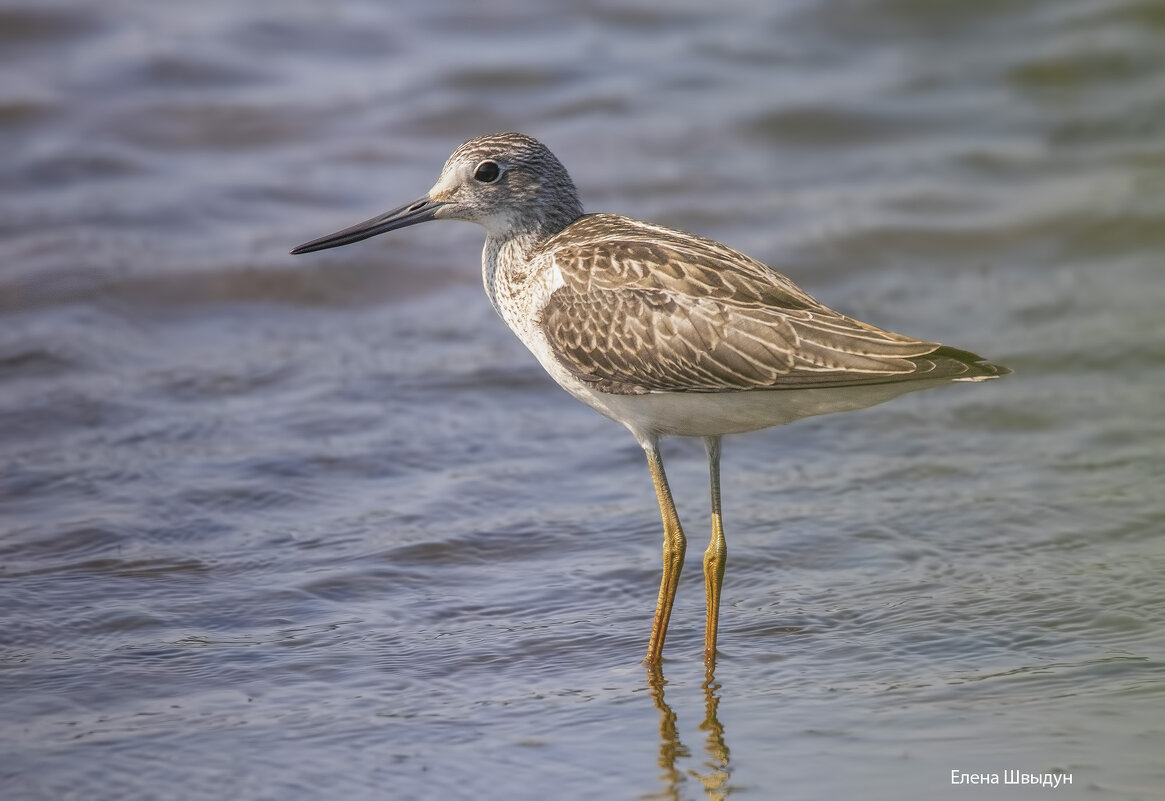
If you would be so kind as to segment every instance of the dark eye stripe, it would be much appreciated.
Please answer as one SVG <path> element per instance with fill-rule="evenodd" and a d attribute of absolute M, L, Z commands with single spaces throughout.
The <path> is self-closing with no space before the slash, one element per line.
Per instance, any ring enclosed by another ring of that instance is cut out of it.
<path fill-rule="evenodd" d="M 474 174 L 474 179 L 483 183 L 491 183 L 497 180 L 501 172 L 499 165 L 494 160 L 485 160 L 477 165 Z"/>

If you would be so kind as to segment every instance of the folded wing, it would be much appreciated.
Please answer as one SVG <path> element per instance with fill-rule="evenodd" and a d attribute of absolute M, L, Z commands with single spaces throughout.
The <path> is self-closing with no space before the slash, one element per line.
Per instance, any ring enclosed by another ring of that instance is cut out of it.
<path fill-rule="evenodd" d="M 822 305 L 771 268 L 713 241 L 609 215 L 596 215 L 578 221 L 548 243 L 543 258 L 550 258 L 562 279 L 545 308 L 539 323 L 556 353 L 574 375 L 608 393 L 715 392 L 848 386 L 920 379 L 982 380 L 1006 371 L 971 353 L 889 332 L 844 316 Z"/>

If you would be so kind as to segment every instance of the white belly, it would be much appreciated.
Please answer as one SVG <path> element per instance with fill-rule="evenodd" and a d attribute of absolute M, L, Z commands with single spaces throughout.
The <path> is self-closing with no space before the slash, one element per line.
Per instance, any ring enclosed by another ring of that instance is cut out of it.
<path fill-rule="evenodd" d="M 760 390 L 708 393 L 655 392 L 644 395 L 611 395 L 591 391 L 592 399 L 580 398 L 602 413 L 621 422 L 639 436 L 644 432 L 651 435 L 706 436 L 740 433 L 789 423 L 805 417 L 865 408 L 909 392 L 947 383 L 943 380 L 933 381 L 915 381 L 854 387 L 782 390 Z"/>

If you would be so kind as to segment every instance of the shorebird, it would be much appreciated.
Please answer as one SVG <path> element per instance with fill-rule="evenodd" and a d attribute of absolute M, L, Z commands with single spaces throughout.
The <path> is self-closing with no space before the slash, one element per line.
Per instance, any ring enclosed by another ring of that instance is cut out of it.
<path fill-rule="evenodd" d="M 970 352 L 886 331 L 843 315 L 818 302 L 779 272 L 721 243 L 684 232 L 613 214 L 585 214 L 573 183 L 560 161 L 538 140 L 515 132 L 476 137 L 453 151 L 434 186 L 418 200 L 293 249 L 295 255 L 340 246 L 429 220 L 464 220 L 482 225 L 487 233 L 482 258 L 484 288 L 493 307 L 548 372 L 571 395 L 629 429 L 645 451 L 663 522 L 663 573 L 645 661 L 659 664 L 687 545 L 658 450 L 661 436 L 703 437 L 709 465 L 713 533 L 703 559 L 706 594 L 705 660 L 715 660 L 720 600 L 727 552 L 721 517 L 720 450 L 722 435 L 762 429 L 814 415 L 865 408 L 907 392 L 952 382 L 988 380 L 1011 372 Z"/>

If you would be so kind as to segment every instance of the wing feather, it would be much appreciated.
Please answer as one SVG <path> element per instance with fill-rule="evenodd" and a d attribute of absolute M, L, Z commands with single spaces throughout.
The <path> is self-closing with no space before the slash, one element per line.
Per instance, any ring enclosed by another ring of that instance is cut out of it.
<path fill-rule="evenodd" d="M 602 390 L 615 393 L 676 392 L 710 392 L 843 386 L 922 378 L 976 379 L 998 374 L 996 367 L 971 354 L 876 328 L 826 308 L 771 268 L 713 241 L 611 215 L 589 215 L 545 243 L 538 258 L 549 258 L 562 276 L 562 285 L 551 293 L 540 318 L 541 327 L 556 354 L 573 374 Z"/>

